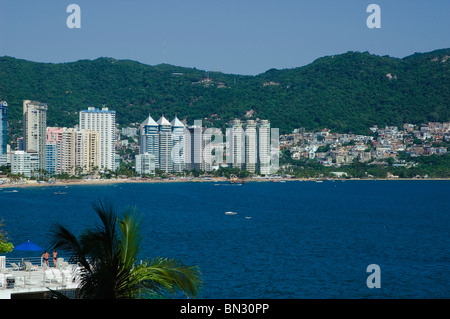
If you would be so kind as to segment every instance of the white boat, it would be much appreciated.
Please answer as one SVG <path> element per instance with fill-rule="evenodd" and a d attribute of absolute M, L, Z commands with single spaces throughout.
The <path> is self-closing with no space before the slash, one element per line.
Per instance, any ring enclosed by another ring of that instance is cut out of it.
<path fill-rule="evenodd" d="M 234 212 L 225 212 L 226 215 L 235 215 L 238 213 Z"/>
<path fill-rule="evenodd" d="M 251 219 L 253 217 L 244 217 L 247 219 Z"/>

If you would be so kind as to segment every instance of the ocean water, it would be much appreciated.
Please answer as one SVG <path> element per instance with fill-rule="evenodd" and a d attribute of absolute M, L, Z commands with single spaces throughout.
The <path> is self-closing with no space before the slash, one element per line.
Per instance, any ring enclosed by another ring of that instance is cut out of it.
<path fill-rule="evenodd" d="M 199 298 L 301 299 L 306 298 L 450 298 L 450 292 L 450 195 L 450 181 L 326 181 L 322 183 L 293 181 L 283 183 L 251 182 L 240 186 L 214 182 L 192 183 L 115 184 L 111 185 L 21 188 L 0 190 L 0 214 L 11 242 L 16 245 L 31 240 L 45 249 L 49 249 L 51 229 L 56 221 L 77 233 L 98 222 L 90 204 L 99 199 L 112 201 L 119 211 L 131 206 L 136 206 L 142 217 L 141 231 L 143 236 L 142 259 L 160 256 L 180 259 L 187 264 L 200 266 L 204 282 Z M 371 263 L 380 266 L 380 288 L 369 288 L 366 282 L 371 273 L 366 270 Z M 19 252 L 12 252 L 6 255 L 14 258 Z M 69 193 L 64 195 L 55 195 L 59 191 Z M 227 211 L 237 212 L 226 216 Z"/>

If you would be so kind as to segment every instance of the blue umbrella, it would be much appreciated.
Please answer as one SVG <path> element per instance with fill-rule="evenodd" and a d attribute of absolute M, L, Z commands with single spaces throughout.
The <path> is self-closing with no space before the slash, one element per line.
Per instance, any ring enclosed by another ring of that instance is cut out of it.
<path fill-rule="evenodd" d="M 28 251 L 27 256 L 29 252 L 37 251 L 41 251 L 43 249 L 29 240 L 28 241 L 19 245 L 14 248 L 14 250 L 27 251 L 27 253 Z M 24 259 L 22 257 L 22 266 L 23 264 Z M 31 271 L 30 273 L 30 279 L 31 277 Z M 29 256 L 28 257 L 29 259 Z"/>
<path fill-rule="evenodd" d="M 42 248 L 28 240 L 28 241 L 15 247 L 14 250 L 29 251 L 41 251 L 42 249 Z"/>
<path fill-rule="evenodd" d="M 42 248 L 32 242 L 28 240 L 28 241 L 19 245 L 14 248 L 14 250 L 27 251 L 27 255 L 28 260 L 30 258 L 29 253 L 35 251 L 42 251 Z M 22 259 L 22 265 L 23 263 L 23 257 Z"/>

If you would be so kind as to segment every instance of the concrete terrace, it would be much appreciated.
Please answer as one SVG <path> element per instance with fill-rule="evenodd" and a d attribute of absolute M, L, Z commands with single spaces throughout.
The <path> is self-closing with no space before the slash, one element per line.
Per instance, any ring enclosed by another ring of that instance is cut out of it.
<path fill-rule="evenodd" d="M 41 299 L 45 298 L 50 290 L 54 290 L 72 297 L 78 286 L 78 266 L 64 261 L 63 258 L 59 258 L 56 267 L 49 267 L 43 264 L 35 265 L 30 262 L 4 262 L 3 268 L 0 268 L 0 299 Z"/>

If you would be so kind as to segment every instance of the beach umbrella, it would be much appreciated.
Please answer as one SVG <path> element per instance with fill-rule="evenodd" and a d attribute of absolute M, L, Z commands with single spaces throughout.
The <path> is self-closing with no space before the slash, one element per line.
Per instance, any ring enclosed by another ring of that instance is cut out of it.
<path fill-rule="evenodd" d="M 31 252 L 32 251 L 41 251 L 42 249 L 42 248 L 32 242 L 28 240 L 28 241 L 19 245 L 15 247 L 14 246 L 14 250 L 27 251 Z"/>
<path fill-rule="evenodd" d="M 14 248 L 14 250 L 25 251 L 27 252 L 27 256 L 30 252 L 41 251 L 43 249 L 29 240 L 28 241 L 19 245 Z M 30 270 L 29 277 L 30 279 L 31 277 L 31 272 Z M 23 263 L 23 258 L 22 260 L 22 265 Z"/>
<path fill-rule="evenodd" d="M 28 260 L 30 257 L 30 253 L 33 252 L 42 251 L 43 249 L 29 240 L 28 241 L 19 245 L 14 248 L 14 250 L 25 251 L 27 252 L 26 256 Z M 22 259 L 22 265 L 23 263 L 23 257 Z"/>

